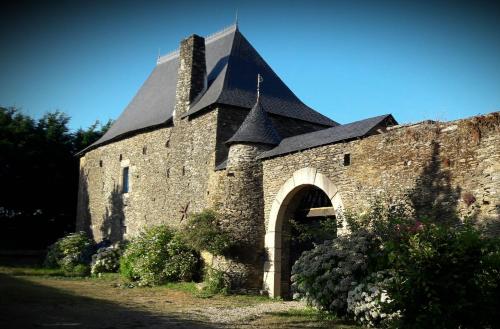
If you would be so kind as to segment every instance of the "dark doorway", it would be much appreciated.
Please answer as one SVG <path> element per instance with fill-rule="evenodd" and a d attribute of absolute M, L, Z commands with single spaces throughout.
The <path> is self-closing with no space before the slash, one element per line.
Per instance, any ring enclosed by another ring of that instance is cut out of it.
<path fill-rule="evenodd" d="M 291 283 L 290 279 L 293 265 L 303 252 L 312 249 L 315 244 L 321 243 L 336 236 L 336 222 L 335 213 L 331 202 L 326 193 L 317 187 L 312 185 L 307 185 L 296 192 L 288 204 L 283 222 L 282 234 L 281 265 L 281 296 L 286 299 L 292 298 Z"/>

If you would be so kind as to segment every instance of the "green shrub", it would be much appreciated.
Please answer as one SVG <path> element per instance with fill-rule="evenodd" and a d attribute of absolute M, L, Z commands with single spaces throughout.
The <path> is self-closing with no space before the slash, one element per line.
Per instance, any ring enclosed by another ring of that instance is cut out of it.
<path fill-rule="evenodd" d="M 44 263 L 44 266 L 51 268 L 61 268 L 67 275 L 71 275 L 75 272 L 79 274 L 87 273 L 94 248 L 94 242 L 89 238 L 85 232 L 78 232 L 76 233 L 72 233 L 60 239 L 50 246 Z M 84 266 L 87 269 L 83 270 Z"/>
<path fill-rule="evenodd" d="M 167 246 L 168 258 L 164 270 L 167 281 L 191 281 L 197 273 L 200 263 L 200 257 L 196 252 L 185 244 L 182 238 L 175 234 Z"/>
<path fill-rule="evenodd" d="M 84 277 L 89 276 L 90 272 L 90 266 L 87 264 L 79 264 L 74 266 L 73 266 L 68 269 L 63 268 L 63 269 L 65 276 Z"/>
<path fill-rule="evenodd" d="M 219 224 L 218 215 L 214 210 L 205 210 L 199 213 L 196 213 L 190 216 L 182 236 L 184 239 L 191 247 L 199 252 L 203 251 L 207 251 L 215 255 L 222 255 L 232 247 L 229 235 L 223 231 Z"/>
<path fill-rule="evenodd" d="M 294 293 L 294 298 L 304 299 L 310 304 L 340 316 L 345 315 L 347 310 L 347 296 L 349 291 L 366 276 L 369 265 L 368 255 L 373 247 L 371 234 L 359 232 L 350 236 L 342 236 L 315 246 L 312 250 L 304 252 L 292 267 L 292 289 Z"/>
<path fill-rule="evenodd" d="M 149 286 L 162 284 L 170 281 L 189 280 L 195 275 L 198 267 L 199 258 L 196 252 L 185 245 L 179 237 L 176 237 L 174 232 L 166 226 L 159 226 L 149 228 L 142 232 L 129 243 L 123 255 L 120 260 L 120 272 L 122 276 L 131 281 L 136 281 L 139 286 Z"/>
<path fill-rule="evenodd" d="M 228 275 L 223 271 L 212 268 L 207 268 L 205 272 L 204 280 L 205 284 L 204 291 L 210 294 L 228 294 L 230 290 L 231 286 L 231 281 Z"/>
<path fill-rule="evenodd" d="M 403 313 L 398 328 L 500 328 L 500 316 L 498 311 L 500 307 L 500 240 L 482 237 L 479 231 L 470 225 L 454 227 L 428 224 L 405 240 L 396 242 L 390 241 L 384 244 L 389 256 L 389 264 L 395 271 L 395 281 L 388 291 L 394 299 L 394 307 Z"/>

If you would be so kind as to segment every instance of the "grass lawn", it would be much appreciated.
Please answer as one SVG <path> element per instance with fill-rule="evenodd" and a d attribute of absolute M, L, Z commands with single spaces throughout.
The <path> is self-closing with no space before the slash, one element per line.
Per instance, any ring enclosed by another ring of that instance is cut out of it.
<path fill-rule="evenodd" d="M 360 328 L 345 324 L 299 303 L 279 301 L 260 296 L 233 295 L 225 296 L 200 294 L 195 283 L 175 283 L 153 288 L 127 288 L 116 274 L 105 275 L 100 278 L 71 278 L 63 277 L 61 271 L 29 267 L 13 267 L 1 266 L 0 271 L 0 328 L 99 328 L 104 329 L 127 328 L 302 328 Z"/>

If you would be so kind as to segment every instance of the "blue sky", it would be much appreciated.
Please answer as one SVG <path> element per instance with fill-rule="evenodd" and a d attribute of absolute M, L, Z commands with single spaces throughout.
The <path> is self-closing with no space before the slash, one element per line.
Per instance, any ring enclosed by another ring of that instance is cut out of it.
<path fill-rule="evenodd" d="M 87 127 L 96 120 L 116 119 L 153 69 L 159 49 L 164 54 L 177 48 L 180 40 L 191 34 L 208 35 L 233 23 L 236 10 L 238 11 L 240 30 L 297 96 L 309 106 L 339 122 L 343 123 L 390 112 L 402 123 L 427 119 L 450 120 L 500 110 L 500 8 L 492 1 L 298 1 L 147 1 L 18 1 L 3 5 L 0 15 L 0 106 L 19 106 L 25 113 L 38 117 L 49 111 L 58 109 L 71 115 L 71 128 Z"/>

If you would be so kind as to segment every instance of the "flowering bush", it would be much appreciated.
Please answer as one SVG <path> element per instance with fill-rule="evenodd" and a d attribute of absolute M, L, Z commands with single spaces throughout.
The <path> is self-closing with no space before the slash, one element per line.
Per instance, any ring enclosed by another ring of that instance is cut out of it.
<path fill-rule="evenodd" d="M 392 301 L 387 292 L 387 287 L 394 279 L 389 271 L 380 271 L 370 274 L 367 278 L 348 293 L 347 304 L 348 302 L 347 310 L 359 324 L 369 327 L 373 327 L 386 326 L 399 317 L 400 313 L 396 312 L 387 313 Z"/>
<path fill-rule="evenodd" d="M 139 286 L 149 286 L 161 284 L 169 281 L 188 280 L 192 278 L 195 274 L 198 266 L 199 260 L 197 253 L 185 245 L 182 240 L 175 236 L 174 232 L 165 226 L 158 226 L 149 228 L 142 232 L 129 243 L 123 255 L 120 260 L 120 272 L 127 280 L 136 281 Z"/>
<path fill-rule="evenodd" d="M 72 233 L 60 239 L 50 246 L 44 263 L 45 267 L 61 267 L 67 275 L 87 275 L 89 271 L 89 264 L 94 248 L 94 242 L 87 236 L 85 232 L 79 232 L 75 233 Z"/>
<path fill-rule="evenodd" d="M 116 244 L 111 246 L 99 248 L 96 253 L 92 255 L 91 270 L 91 275 L 98 275 L 101 273 L 108 273 L 117 272 L 119 268 L 119 261 L 121 256 L 123 252 L 123 248 L 120 244 Z"/>
<path fill-rule="evenodd" d="M 358 321 L 367 326 L 388 326 L 407 329 L 428 328 L 500 328 L 500 239 L 487 237 L 470 223 L 457 221 L 457 218 L 437 218 L 432 222 L 425 218 L 417 218 L 405 202 L 384 206 L 387 202 L 376 201 L 369 211 L 362 215 L 345 214 L 344 218 L 351 231 L 350 236 L 340 237 L 333 241 L 326 242 L 303 254 L 293 267 L 292 287 L 298 292 L 297 296 L 304 298 L 313 304 L 338 315 L 350 314 Z"/>
<path fill-rule="evenodd" d="M 294 293 L 294 298 L 304 299 L 310 304 L 339 315 L 344 315 L 347 310 L 347 294 L 366 274 L 368 267 L 368 255 L 371 248 L 371 236 L 367 233 L 359 233 L 349 236 L 342 236 L 315 246 L 312 250 L 304 252 L 292 267 L 292 289 Z"/>

